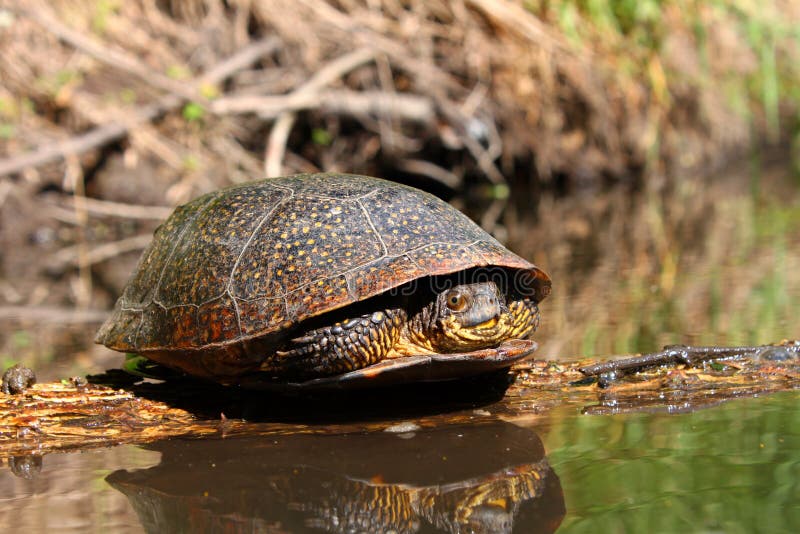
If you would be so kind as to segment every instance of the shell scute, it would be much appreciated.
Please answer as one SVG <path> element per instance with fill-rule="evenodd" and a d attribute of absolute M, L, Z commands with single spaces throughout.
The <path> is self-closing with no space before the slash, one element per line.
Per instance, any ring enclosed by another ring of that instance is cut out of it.
<path fill-rule="evenodd" d="M 408 256 L 426 272 L 434 272 L 441 273 L 447 270 L 449 266 L 453 264 L 454 260 L 468 267 L 483 265 L 482 258 L 473 251 L 470 247 L 470 243 L 435 242 L 418 248 L 409 252 Z"/>
<path fill-rule="evenodd" d="M 169 266 L 163 273 L 155 298 L 166 307 L 188 304 L 200 305 L 221 296 L 226 290 L 233 269 L 256 230 L 268 215 L 264 210 L 265 206 L 278 206 L 288 195 L 285 190 L 268 187 L 239 187 L 215 198 L 201 209 L 196 217 L 175 243 Z"/>
<path fill-rule="evenodd" d="M 380 257 L 383 253 L 380 241 L 371 227 L 367 218 L 357 202 L 337 199 L 319 200 L 299 193 L 278 208 L 244 252 L 239 263 L 232 273 L 232 293 L 238 298 L 250 299 L 265 296 L 273 296 L 291 293 L 310 282 L 332 278 L 342 272 L 356 268 Z"/>
<path fill-rule="evenodd" d="M 468 242 L 476 239 L 474 224 L 464 215 L 439 199 L 420 191 L 409 189 L 392 188 L 378 191 L 363 201 L 376 230 L 380 235 L 390 254 L 395 255 L 424 246 L 441 236 L 447 241 Z"/>
<path fill-rule="evenodd" d="M 199 335 L 199 343 L 204 345 L 217 344 L 241 335 L 238 318 L 238 311 L 233 299 L 226 295 L 220 298 L 201 305 L 197 311 L 197 327 Z"/>
<path fill-rule="evenodd" d="M 408 256 L 404 255 L 392 258 L 384 262 L 377 262 L 369 268 L 356 271 L 348 274 L 348 278 L 352 293 L 358 298 L 362 298 L 380 291 L 386 280 L 396 278 L 406 280 L 411 280 L 426 276 L 428 272 Z"/>
<path fill-rule="evenodd" d="M 165 267 L 170 261 L 175 241 L 190 227 L 192 222 L 202 210 L 204 206 L 213 200 L 214 195 L 210 194 L 199 198 L 185 205 L 179 206 L 171 216 L 155 230 L 153 241 L 142 255 L 131 279 L 123 291 L 119 304 L 127 308 L 143 309 L 153 301 L 157 289 Z"/>
<path fill-rule="evenodd" d="M 101 327 L 96 336 L 99 339 L 109 340 L 109 346 L 114 349 L 125 350 L 129 347 L 136 346 L 136 339 L 143 320 L 143 314 L 142 310 L 127 309 L 117 306 L 110 317 Z"/>
<path fill-rule="evenodd" d="M 298 321 L 332 309 L 340 302 L 352 301 L 351 288 L 345 275 L 337 275 L 329 278 L 315 279 L 309 283 L 293 290 L 286 295 L 286 303 L 289 320 Z"/>
<path fill-rule="evenodd" d="M 243 336 L 247 337 L 255 335 L 264 330 L 266 324 L 280 325 L 286 323 L 289 319 L 286 307 L 283 298 L 268 298 L 267 297 L 251 300 L 237 300 L 239 312 L 241 332 Z"/>
<path fill-rule="evenodd" d="M 197 345 L 198 341 L 197 314 L 197 307 L 190 305 L 166 308 L 156 303 L 152 303 L 143 309 L 143 320 L 136 338 L 136 344 L 137 350 L 146 350 L 150 348 L 158 348 L 167 344 L 172 347 L 179 348 L 189 348 Z"/>

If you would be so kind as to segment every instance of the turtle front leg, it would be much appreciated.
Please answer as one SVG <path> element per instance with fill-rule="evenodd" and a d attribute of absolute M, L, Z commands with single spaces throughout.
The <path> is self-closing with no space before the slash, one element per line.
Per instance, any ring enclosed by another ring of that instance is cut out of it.
<path fill-rule="evenodd" d="M 301 336 L 291 340 L 263 364 L 262 370 L 288 376 L 308 378 L 334 375 L 359 369 L 381 361 L 393 347 L 399 337 L 401 328 L 408 316 L 403 309 L 388 309 L 367 314 L 323 327 L 309 330 Z"/>

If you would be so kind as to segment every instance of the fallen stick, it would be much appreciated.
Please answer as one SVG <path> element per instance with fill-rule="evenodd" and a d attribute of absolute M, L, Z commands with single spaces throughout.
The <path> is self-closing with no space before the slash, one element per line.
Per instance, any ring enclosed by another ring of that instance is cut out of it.
<path fill-rule="evenodd" d="M 141 234 L 101 245 L 86 251 L 85 257 L 81 258 L 79 245 L 69 246 L 58 251 L 50 257 L 48 271 L 58 273 L 69 267 L 76 267 L 84 265 L 92 265 L 112 258 L 124 253 L 136 251 L 143 249 L 153 240 L 152 234 Z"/>
<path fill-rule="evenodd" d="M 528 426 L 556 407 L 580 408 L 584 414 L 610 414 L 624 412 L 677 413 L 708 407 L 733 399 L 795 389 L 800 385 L 800 363 L 796 358 L 778 365 L 744 359 L 735 371 L 686 370 L 680 380 L 664 380 L 656 371 L 638 380 L 610 384 L 609 389 L 599 389 L 595 383 L 575 384 L 580 375 L 577 363 L 560 365 L 540 360 L 523 361 L 514 372 L 515 378 L 501 401 L 486 404 L 486 380 L 403 386 L 409 389 L 397 390 L 343 391 L 322 396 L 277 396 L 263 391 L 251 392 L 175 376 L 158 380 L 143 380 L 118 369 L 99 375 L 33 384 L 14 394 L 0 393 L 0 457 L 19 457 L 129 443 L 141 443 L 178 436 L 271 436 L 304 433 L 343 435 L 387 430 L 386 419 L 409 418 L 422 429 L 473 425 L 497 419 Z M 482 406 L 480 410 L 462 410 L 466 407 Z M 365 408 L 371 417 L 364 418 Z M 349 420 L 347 414 L 358 414 Z"/>
<path fill-rule="evenodd" d="M 88 215 L 93 216 L 104 216 L 142 220 L 148 220 L 163 221 L 173 212 L 173 208 L 165 206 L 152 206 L 128 204 L 117 202 L 100 200 L 85 196 L 82 200 L 84 208 Z M 57 204 L 52 207 L 59 208 L 63 208 Z"/>
<path fill-rule="evenodd" d="M 689 346 L 679 345 L 667 346 L 661 351 L 579 367 L 579 371 L 587 376 L 596 376 L 609 373 L 620 374 L 637 371 L 652 367 L 675 364 L 695 365 L 709 360 L 762 355 L 767 351 L 784 349 L 796 357 L 800 354 L 800 341 L 785 341 L 779 344 L 771 345 L 727 347 L 715 346 Z"/>
<path fill-rule="evenodd" d="M 405 94 L 393 94 L 377 91 L 360 92 L 345 90 L 329 90 L 316 94 L 312 93 L 259 96 L 234 96 L 219 98 L 208 105 L 211 112 L 218 115 L 225 114 L 254 113 L 265 119 L 272 119 L 284 112 L 294 112 L 313 109 L 322 109 L 329 112 L 353 115 L 386 115 L 410 121 L 423 123 L 431 121 L 434 117 L 434 107 L 431 100 L 421 96 Z"/>
<path fill-rule="evenodd" d="M 108 315 L 108 310 L 84 310 L 73 308 L 43 307 L 41 306 L 0 306 L 0 318 L 4 321 L 31 321 L 38 324 L 47 323 L 59 324 L 94 323 L 99 323 L 106 319 Z"/>
<path fill-rule="evenodd" d="M 462 185 L 462 181 L 460 177 L 454 173 L 429 161 L 417 159 L 405 159 L 397 162 L 398 169 L 411 174 L 426 176 L 443 184 L 455 190 Z"/>
<path fill-rule="evenodd" d="M 555 49 L 561 52 L 574 54 L 572 47 L 561 38 L 552 32 L 536 17 L 528 10 L 514 2 L 510 2 L 506 0 L 467 0 L 467 4 L 481 12 L 489 19 L 499 25 L 511 30 L 526 39 L 546 49 Z"/>

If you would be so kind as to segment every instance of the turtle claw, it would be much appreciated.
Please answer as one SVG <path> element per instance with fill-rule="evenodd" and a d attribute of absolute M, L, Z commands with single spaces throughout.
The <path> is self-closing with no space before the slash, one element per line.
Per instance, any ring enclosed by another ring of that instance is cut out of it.
<path fill-rule="evenodd" d="M 314 335 L 307 335 L 296 338 L 290 340 L 290 343 L 294 344 L 303 345 L 311 343 L 318 341 L 322 337 L 318 334 Z"/>

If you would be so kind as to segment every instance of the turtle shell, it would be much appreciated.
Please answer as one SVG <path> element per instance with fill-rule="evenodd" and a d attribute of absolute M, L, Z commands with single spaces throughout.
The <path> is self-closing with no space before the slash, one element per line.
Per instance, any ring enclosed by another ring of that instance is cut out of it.
<path fill-rule="evenodd" d="M 507 250 L 466 216 L 438 198 L 414 188 L 371 177 L 324 173 L 273 178 L 234 186 L 204 195 L 177 209 L 156 232 L 110 316 L 97 334 L 96 341 L 116 350 L 139 353 L 201 350 L 238 344 L 285 330 L 304 320 L 358 302 L 423 277 L 454 273 L 478 266 L 498 266 L 513 272 L 515 285 L 540 300 L 550 292 L 550 278 L 536 266 Z"/>

